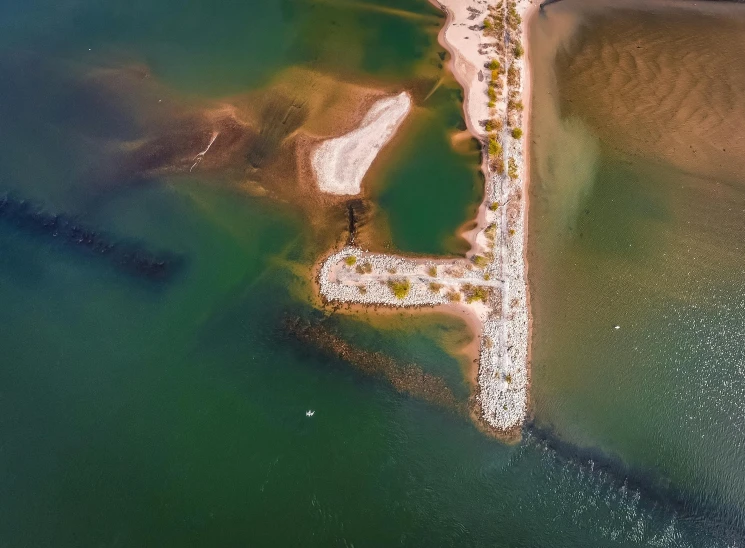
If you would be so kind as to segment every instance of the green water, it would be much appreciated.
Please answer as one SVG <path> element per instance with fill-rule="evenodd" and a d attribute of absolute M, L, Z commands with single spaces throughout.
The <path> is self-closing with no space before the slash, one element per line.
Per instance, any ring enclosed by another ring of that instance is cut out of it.
<path fill-rule="evenodd" d="M 437 116 L 429 115 L 416 122 L 410 136 L 411 144 L 386 166 L 382 182 L 375 198 L 391 231 L 391 243 L 393 247 L 407 252 L 428 254 L 463 253 L 468 249 L 467 243 L 455 234 L 464 221 L 474 217 L 483 194 L 483 180 L 477 172 L 480 161 L 478 145 L 471 142 L 468 154 L 454 155 L 448 134 L 451 129 L 462 123 L 461 93 L 452 86 L 440 87 L 424 104 L 436 108 Z M 433 161 L 434 158 L 450 158 L 449 162 Z"/>
<path fill-rule="evenodd" d="M 365 377 L 349 364 L 299 343 L 283 329 L 287 317 L 322 318 L 303 299 L 304 273 L 320 252 L 299 214 L 265 200 L 247 198 L 222 182 L 201 177 L 162 179 L 120 189 L 82 188 L 75 181 L 97 157 L 100 143 L 78 143 L 78 126 L 91 105 L 70 99 L 62 109 L 55 96 L 75 95 L 49 66 L 76 67 L 135 60 L 152 66 L 153 75 L 187 93 L 220 95 L 260 84 L 286 65 L 298 62 L 391 82 L 406 80 L 423 65 L 437 67 L 433 10 L 426 2 L 389 2 L 426 18 L 399 17 L 344 4 L 302 2 L 190 3 L 0 2 L 3 72 L 1 76 L 0 180 L 18 195 L 31 197 L 113 236 L 183 256 L 186 265 L 172 280 L 159 284 L 132 277 L 76 247 L 2 221 L 0 229 L 0 546 L 630 546 L 720 546 L 731 537 L 692 507 L 682 508 L 664 496 L 625 483 L 618 469 L 597 467 L 573 449 L 547 442 L 527 431 L 521 445 L 507 446 L 482 436 L 467 419 L 401 394 L 379 379 Z M 443 376 L 459 398 L 466 397 L 458 360 L 447 354 L 441 339 L 456 327 L 450 322 L 413 322 L 408 329 L 371 328 L 348 318 L 335 318 L 331 325 L 359 345 Z M 433 153 L 425 167 L 420 157 L 409 160 L 428 174 L 441 162 L 463 194 L 453 193 L 448 223 L 457 227 L 475 195 L 473 172 L 460 167 L 470 160 L 442 146 L 445 130 L 457 126 L 447 91 L 432 109 Z M 432 240 L 407 235 L 396 226 L 397 188 L 417 173 L 401 157 L 391 166 L 391 181 L 381 181 L 394 241 L 418 251 L 442 251 L 450 245 L 443 228 Z M 88 121 L 110 140 L 129 135 L 131 121 L 102 119 Z M 544 400 L 543 369 L 537 366 L 535 386 L 539 418 Z M 585 435 L 579 441 L 593 440 L 591 424 L 567 420 Z M 620 427 L 607 435 L 620 444 L 629 430 Z M 705 496 L 710 486 L 692 486 Z"/>

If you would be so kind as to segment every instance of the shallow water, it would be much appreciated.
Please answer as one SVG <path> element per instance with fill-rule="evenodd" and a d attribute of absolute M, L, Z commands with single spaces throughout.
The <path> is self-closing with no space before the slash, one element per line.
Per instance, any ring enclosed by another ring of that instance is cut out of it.
<path fill-rule="evenodd" d="M 672 6 L 640 10 L 583 8 L 569 1 L 554 7 L 535 22 L 536 72 L 534 169 L 531 184 L 531 230 L 530 279 L 534 318 L 533 375 L 536 418 L 539 425 L 550 425 L 560 438 L 616 456 L 626 466 L 651 473 L 649 483 L 662 490 L 677 489 L 690 506 L 730 526 L 742 528 L 745 499 L 743 395 L 745 391 L 743 336 L 745 329 L 744 262 L 745 179 L 741 168 L 742 112 L 735 92 L 745 81 L 739 58 L 745 21 L 743 8 L 718 6 L 703 13 Z M 551 51 L 557 51 L 554 72 Z"/>
<path fill-rule="evenodd" d="M 703 517 L 696 498 L 674 498 L 678 492 L 628 480 L 624 464 L 561 442 L 570 428 L 556 421 L 558 438 L 528 430 L 522 443 L 511 447 L 485 437 L 464 417 L 399 393 L 382 380 L 363 375 L 350 364 L 297 341 L 284 330 L 287 317 L 322 323 L 366 350 L 379 352 L 443 377 L 458 398 L 465 398 L 461 361 L 446 352 L 461 339 L 456 321 L 435 320 L 366 324 L 342 316 L 327 319 L 308 304 L 307 272 L 322 249 L 299 214 L 281 205 L 239 193 L 223 180 L 201 176 L 144 181 L 118 189 L 80 185 L 107 141 L 129 138 L 134 120 L 85 117 L 91 99 L 60 101 L 60 96 L 76 98 L 49 66 L 84 72 L 91 66 L 136 62 L 152 66 L 152 75 L 184 94 L 221 96 L 261 85 L 280 69 L 298 62 L 369 81 L 404 82 L 440 71 L 435 36 L 442 19 L 426 2 L 282 2 L 175 4 L 170 3 L 0 2 L 0 47 L 5 60 L 27 63 L 29 79 L 1 78 L 0 179 L 20 198 L 32 198 L 51 211 L 69 215 L 117 240 L 184 258 L 184 269 L 166 283 L 152 283 L 37 230 L 0 220 L 0 545 L 6 546 L 350 546 L 719 546 L 732 539 L 732 525 Z M 454 227 L 466 220 L 469 200 L 475 199 L 473 155 L 458 155 L 442 144 L 459 124 L 447 85 L 421 119 L 433 119 L 431 166 L 441 162 L 453 175 L 440 181 L 463 190 L 449 195 L 448 223 Z M 431 240 L 421 235 L 426 214 L 409 234 L 396 223 L 397 189 L 420 171 L 406 169 L 406 154 L 419 145 L 405 142 L 379 181 L 394 244 L 416 251 L 452 251 L 452 230 L 442 225 Z M 708 484 L 697 487 L 680 474 L 671 487 L 720 497 Z M 80 129 L 101 131 L 101 139 L 80 142 Z M 541 377 L 536 368 L 536 407 L 541 413 Z M 422 148 L 410 161 L 417 166 L 429 149 Z M 612 439 L 625 440 L 630 429 L 619 428 Z M 666 469 L 652 468 L 652 479 L 665 478 Z M 581 435 L 593 429 L 575 422 Z"/>

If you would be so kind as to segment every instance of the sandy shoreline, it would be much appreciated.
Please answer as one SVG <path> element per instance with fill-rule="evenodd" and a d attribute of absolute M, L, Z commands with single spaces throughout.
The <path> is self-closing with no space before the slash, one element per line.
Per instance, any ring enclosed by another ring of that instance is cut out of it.
<path fill-rule="evenodd" d="M 450 69 L 464 89 L 464 116 L 469 131 L 485 145 L 482 167 L 485 177 L 484 199 L 478 210 L 475 227 L 463 235 L 472 247 L 464 259 L 417 259 L 394 255 L 377 254 L 353 247 L 345 247 L 322 260 L 318 275 L 320 294 L 325 301 L 363 306 L 385 306 L 399 309 L 429 307 L 455 314 L 465 319 L 478 339 L 478 369 L 473 409 L 474 418 L 489 431 L 511 437 L 519 431 L 527 415 L 529 376 L 528 349 L 530 330 L 526 276 L 527 154 L 530 84 L 525 50 L 521 43 L 527 44 L 527 20 L 536 7 L 528 0 L 491 5 L 485 0 L 430 0 L 447 13 L 446 23 L 437 37 L 451 55 Z"/>

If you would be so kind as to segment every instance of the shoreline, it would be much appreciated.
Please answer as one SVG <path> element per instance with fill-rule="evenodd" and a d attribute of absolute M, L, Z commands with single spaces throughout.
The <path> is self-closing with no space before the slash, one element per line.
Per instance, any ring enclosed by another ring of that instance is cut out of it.
<path fill-rule="evenodd" d="M 373 253 L 349 245 L 333 252 L 320 261 L 316 279 L 322 300 L 329 304 L 346 304 L 352 308 L 389 307 L 395 310 L 412 309 L 453 314 L 466 321 L 477 342 L 467 345 L 478 359 L 473 393 L 469 407 L 472 418 L 482 430 L 507 440 L 517 439 L 528 414 L 530 318 L 527 289 L 527 203 L 530 97 L 530 74 L 527 53 L 520 44 L 527 41 L 527 21 L 538 8 L 528 0 L 489 6 L 485 0 L 429 0 L 446 13 L 446 22 L 438 34 L 438 41 L 450 54 L 448 68 L 464 91 L 464 116 L 468 131 L 484 145 L 481 168 L 485 178 L 484 196 L 471 228 L 461 234 L 471 247 L 463 258 L 419 258 Z M 493 35 L 495 42 L 486 41 Z"/>

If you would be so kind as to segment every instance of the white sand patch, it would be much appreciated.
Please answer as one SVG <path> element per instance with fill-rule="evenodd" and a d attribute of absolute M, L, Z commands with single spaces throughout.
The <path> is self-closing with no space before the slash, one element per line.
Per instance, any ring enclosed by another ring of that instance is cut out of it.
<path fill-rule="evenodd" d="M 360 193 L 363 178 L 381 149 L 393 136 L 410 111 L 412 104 L 411 96 L 405 91 L 396 96 L 384 98 L 376 102 L 367 113 L 358 128 L 344 135 L 324 141 L 313 152 L 311 160 L 313 170 L 320 190 L 327 193 L 338 195 L 356 195 Z"/>

